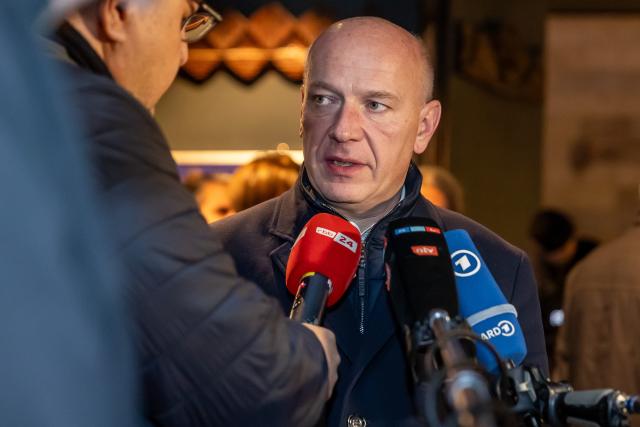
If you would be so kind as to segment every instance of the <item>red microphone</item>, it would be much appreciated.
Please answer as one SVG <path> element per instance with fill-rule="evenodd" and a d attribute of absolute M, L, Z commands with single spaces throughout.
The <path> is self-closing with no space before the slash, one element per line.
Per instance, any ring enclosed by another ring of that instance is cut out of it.
<path fill-rule="evenodd" d="M 295 297 L 290 314 L 291 319 L 318 325 L 321 321 L 325 306 L 332 306 L 342 297 L 356 272 L 361 252 L 361 238 L 359 230 L 352 224 L 337 216 L 321 212 L 310 219 L 300 233 L 294 244 L 287 264 L 286 277 L 286 286 Z"/>

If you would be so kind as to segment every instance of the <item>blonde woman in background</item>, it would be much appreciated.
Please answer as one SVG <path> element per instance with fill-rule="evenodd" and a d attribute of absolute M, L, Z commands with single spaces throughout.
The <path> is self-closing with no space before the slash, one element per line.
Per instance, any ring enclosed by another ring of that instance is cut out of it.
<path fill-rule="evenodd" d="M 421 190 L 421 194 L 432 203 L 437 206 L 462 213 L 464 212 L 464 192 L 462 187 L 458 180 L 447 170 L 441 167 L 428 165 L 420 165 L 419 169 L 423 177 Z"/>
<path fill-rule="evenodd" d="M 238 212 L 278 196 L 291 188 L 298 178 L 300 166 L 287 155 L 274 153 L 262 156 L 238 168 L 229 181 L 228 189 L 233 211 Z"/>

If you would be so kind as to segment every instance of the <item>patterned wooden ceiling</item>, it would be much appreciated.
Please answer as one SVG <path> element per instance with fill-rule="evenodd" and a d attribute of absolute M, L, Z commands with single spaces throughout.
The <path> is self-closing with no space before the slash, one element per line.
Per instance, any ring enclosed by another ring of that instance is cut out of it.
<path fill-rule="evenodd" d="M 204 82 L 219 70 L 226 70 L 245 83 L 253 83 L 266 69 L 275 69 L 291 81 L 301 81 L 308 47 L 323 30 L 331 24 L 331 20 L 311 10 L 297 17 L 293 15 L 279 3 L 271 3 L 260 8 L 248 17 L 235 10 L 229 10 L 223 14 L 224 20 L 201 41 L 191 46 L 189 52 L 189 60 L 183 67 L 183 72 L 192 79 L 198 82 Z"/>

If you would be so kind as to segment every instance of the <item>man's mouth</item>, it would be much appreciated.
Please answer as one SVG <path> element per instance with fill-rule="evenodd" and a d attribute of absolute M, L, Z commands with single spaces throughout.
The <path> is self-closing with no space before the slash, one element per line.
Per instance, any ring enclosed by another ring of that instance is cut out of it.
<path fill-rule="evenodd" d="M 360 172 L 365 165 L 353 158 L 346 157 L 328 156 L 325 160 L 325 164 L 328 169 L 332 175 L 337 176 L 347 177 L 351 177 Z"/>
<path fill-rule="evenodd" d="M 333 160 L 332 162 L 333 164 L 341 167 L 345 167 L 352 166 L 353 164 L 352 162 L 336 160 Z"/>

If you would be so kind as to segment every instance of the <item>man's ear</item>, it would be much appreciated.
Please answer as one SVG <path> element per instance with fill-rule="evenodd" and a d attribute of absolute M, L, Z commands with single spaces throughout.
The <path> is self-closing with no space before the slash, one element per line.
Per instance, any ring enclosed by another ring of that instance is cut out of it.
<path fill-rule="evenodd" d="M 440 120 L 441 114 L 441 103 L 435 99 L 424 104 L 420 112 L 418 131 L 414 145 L 414 151 L 416 154 L 420 154 L 425 151 L 432 137 L 436 130 Z"/>
<path fill-rule="evenodd" d="M 104 0 L 100 2 L 98 10 L 98 19 L 100 23 L 102 35 L 110 42 L 123 42 L 127 39 L 126 25 L 129 14 L 128 5 L 125 0 Z"/>

